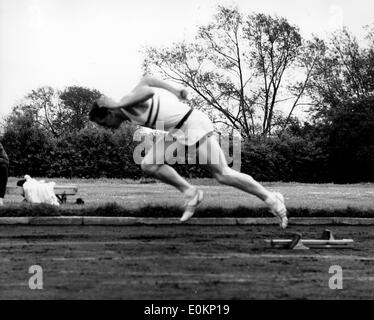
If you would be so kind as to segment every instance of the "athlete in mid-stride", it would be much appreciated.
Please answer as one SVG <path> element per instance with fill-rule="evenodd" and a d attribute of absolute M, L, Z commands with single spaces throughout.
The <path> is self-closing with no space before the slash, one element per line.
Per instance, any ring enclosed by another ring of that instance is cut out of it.
<path fill-rule="evenodd" d="M 174 143 L 179 143 L 190 146 L 199 143 L 199 160 L 221 184 L 232 186 L 255 196 L 264 201 L 270 212 L 279 218 L 280 226 L 283 230 L 288 224 L 287 212 L 284 202 L 284 197 L 279 193 L 269 191 L 250 176 L 231 169 L 228 165 L 223 152 L 216 138 L 213 134 L 213 125 L 209 118 L 202 112 L 191 108 L 180 100 L 187 100 L 187 92 L 185 88 L 178 88 L 163 80 L 152 77 L 146 75 L 136 86 L 132 91 L 117 102 L 103 95 L 94 103 L 89 114 L 90 120 L 102 126 L 115 129 L 120 127 L 122 122 L 128 121 L 141 126 L 155 129 L 157 123 L 162 122 L 164 129 L 170 137 L 174 139 Z M 152 147 L 141 162 L 141 168 L 147 174 L 177 188 L 185 197 L 184 213 L 180 221 L 185 222 L 194 215 L 196 209 L 203 199 L 203 192 L 188 182 L 182 177 L 169 165 L 166 152 L 168 145 L 167 141 L 159 139 Z"/>

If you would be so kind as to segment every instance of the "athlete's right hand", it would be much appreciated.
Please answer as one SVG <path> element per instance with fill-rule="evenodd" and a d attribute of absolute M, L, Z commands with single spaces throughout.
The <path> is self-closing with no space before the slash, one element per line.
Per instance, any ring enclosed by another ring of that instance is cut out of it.
<path fill-rule="evenodd" d="M 106 103 L 107 97 L 105 95 L 101 95 L 96 101 L 100 108 L 101 107 L 106 107 Z"/>
<path fill-rule="evenodd" d="M 113 105 L 114 101 L 110 98 L 104 95 L 101 95 L 96 101 L 99 106 L 100 107 L 104 107 L 109 108 L 113 107 Z"/>
<path fill-rule="evenodd" d="M 183 88 L 183 90 L 182 88 L 179 92 L 179 98 L 182 100 L 187 100 L 188 96 L 188 92 L 187 90 Z"/>

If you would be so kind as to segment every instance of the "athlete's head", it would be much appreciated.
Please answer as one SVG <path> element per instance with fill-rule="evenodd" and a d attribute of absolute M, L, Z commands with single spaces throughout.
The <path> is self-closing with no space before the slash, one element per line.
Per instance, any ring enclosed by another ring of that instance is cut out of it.
<path fill-rule="evenodd" d="M 89 113 L 89 120 L 94 122 L 102 126 L 107 128 L 118 129 L 123 121 L 128 120 L 119 109 L 111 109 L 104 107 L 100 107 L 97 102 L 94 102 Z"/>

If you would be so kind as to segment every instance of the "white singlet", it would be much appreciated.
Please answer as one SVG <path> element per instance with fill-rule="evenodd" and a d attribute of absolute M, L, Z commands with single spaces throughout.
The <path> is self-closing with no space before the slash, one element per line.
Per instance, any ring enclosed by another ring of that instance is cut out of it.
<path fill-rule="evenodd" d="M 157 129 L 169 132 L 169 135 L 173 137 L 183 144 L 188 145 L 192 145 L 196 143 L 204 137 L 212 133 L 214 129 L 213 125 L 209 118 L 202 112 L 198 110 L 194 110 L 179 129 L 174 129 L 191 109 L 188 105 L 178 100 L 176 96 L 167 90 L 156 88 L 155 93 L 148 103 L 149 106 L 147 110 L 143 111 L 142 107 L 136 106 L 121 109 L 127 117 L 135 124 L 150 128 L 155 129 L 157 122 L 162 122 L 163 129 L 158 123 Z"/>
<path fill-rule="evenodd" d="M 179 101 L 175 95 L 164 89 L 155 88 L 155 93 L 148 103 L 149 105 L 148 109 L 143 112 L 139 110 L 140 108 L 136 106 L 122 109 L 125 115 L 130 119 L 132 123 L 154 129 L 157 121 L 163 122 L 164 130 L 168 131 L 176 126 L 179 122 L 190 109 L 189 106 Z"/>

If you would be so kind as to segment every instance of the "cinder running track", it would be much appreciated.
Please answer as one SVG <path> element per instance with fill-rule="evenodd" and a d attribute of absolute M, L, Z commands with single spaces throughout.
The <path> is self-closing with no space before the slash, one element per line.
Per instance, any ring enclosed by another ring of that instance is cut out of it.
<path fill-rule="evenodd" d="M 374 229 L 370 227 L 343 226 L 331 228 L 337 238 L 352 238 L 356 241 L 353 249 L 339 250 L 333 249 L 301 251 L 267 249 L 263 239 L 274 237 L 282 237 L 283 233 L 276 226 L 131 226 L 119 227 L 99 226 L 95 227 L 69 226 L 0 226 L 0 299 L 218 299 L 374 299 Z M 31 265 L 40 265 L 43 270 L 44 290 L 30 290 L 28 284 L 30 275 L 28 271 Z M 343 268 L 343 290 L 333 290 L 329 289 L 329 267 L 337 264 Z M 306 238 L 318 238 L 324 229 L 319 226 L 293 227 L 287 232 L 301 231 Z"/>

